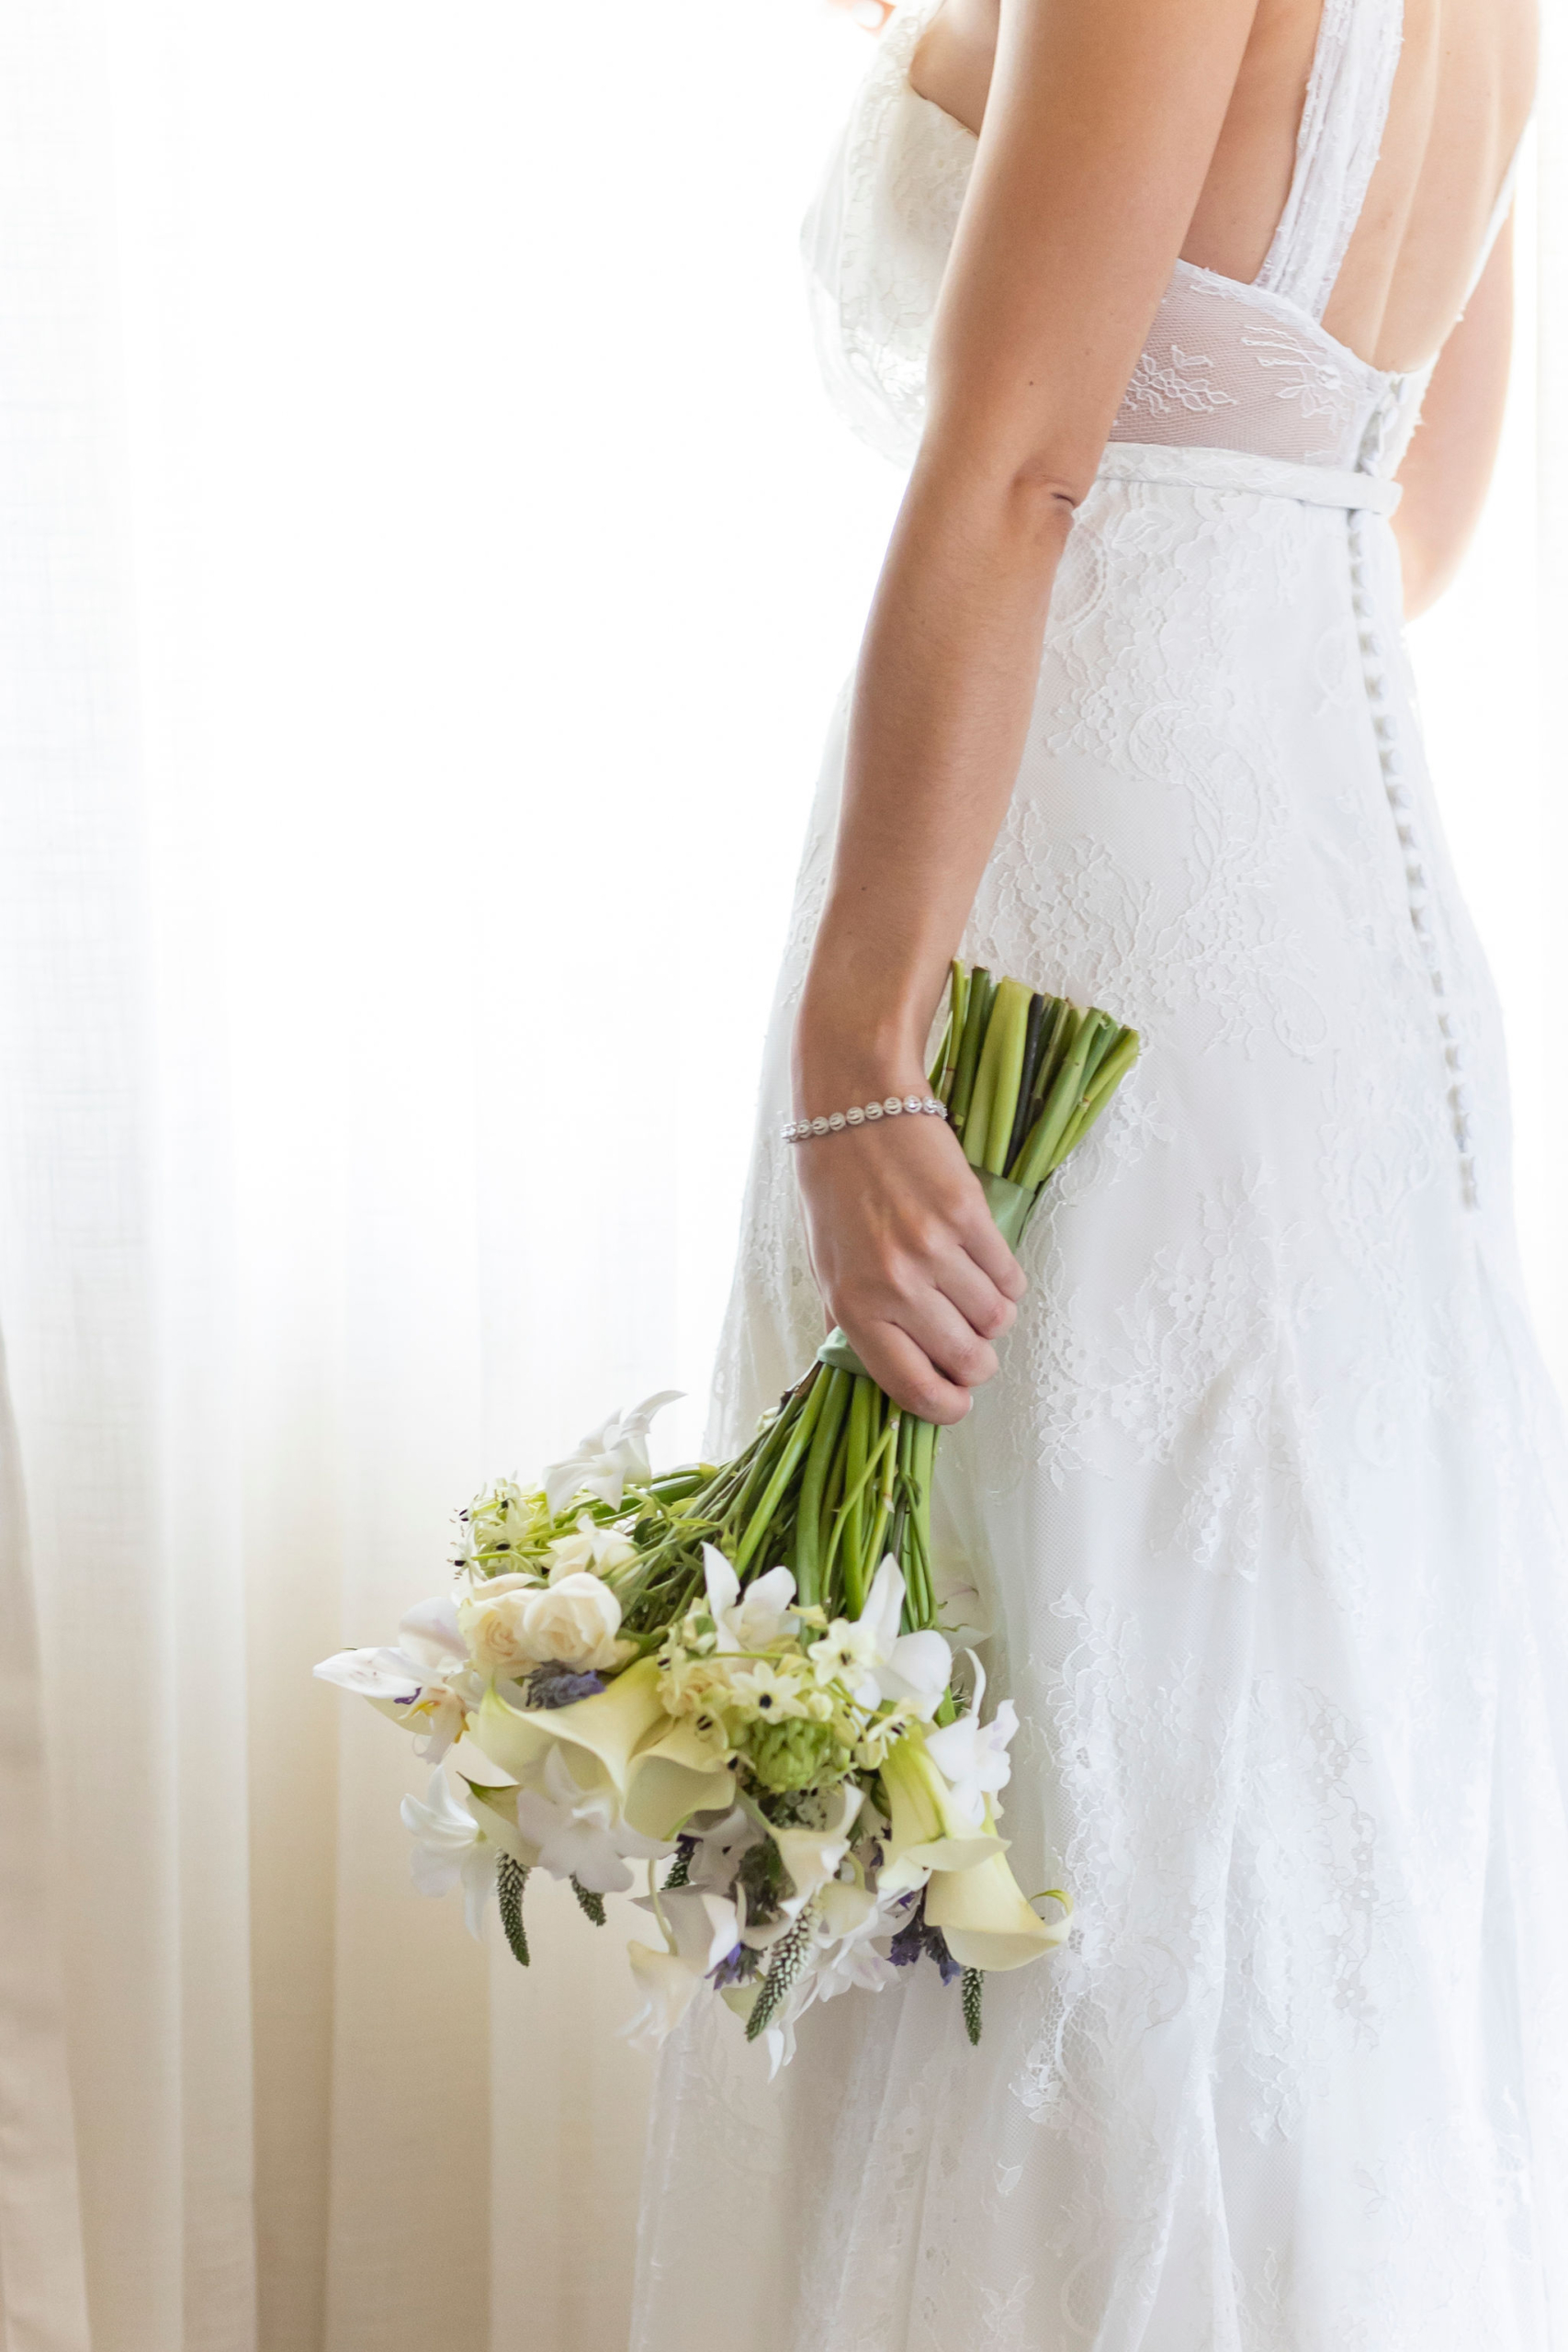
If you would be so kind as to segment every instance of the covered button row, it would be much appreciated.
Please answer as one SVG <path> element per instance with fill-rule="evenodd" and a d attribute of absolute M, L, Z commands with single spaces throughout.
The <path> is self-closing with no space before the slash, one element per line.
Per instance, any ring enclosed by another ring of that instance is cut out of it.
<path fill-rule="evenodd" d="M 1469 1207 L 1477 1204 L 1470 1098 L 1462 1079 L 1462 1055 L 1455 1035 L 1453 1020 L 1444 1002 L 1447 983 L 1437 963 L 1427 877 L 1412 815 L 1413 799 L 1404 776 L 1396 720 L 1385 707 L 1389 687 L 1382 663 L 1382 642 L 1370 624 L 1374 609 L 1367 586 L 1359 516 L 1350 519 L 1352 611 L 1356 616 L 1365 691 L 1371 709 L 1385 790 L 1404 854 L 1410 917 L 1439 1008 L 1438 1017 L 1450 1079 L 1449 1103 L 1452 1130 L 1460 1156 L 1462 1197 Z"/>

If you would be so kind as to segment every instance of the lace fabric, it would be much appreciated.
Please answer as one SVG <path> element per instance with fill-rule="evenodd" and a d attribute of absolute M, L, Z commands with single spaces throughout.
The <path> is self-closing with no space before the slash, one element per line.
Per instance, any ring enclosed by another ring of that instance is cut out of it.
<path fill-rule="evenodd" d="M 1398 639 L 1398 560 L 1384 521 L 1307 498 L 1267 460 L 1156 450 L 1096 484 L 1067 542 L 1014 802 L 978 896 L 964 952 L 1124 1013 L 1145 1033 L 1144 1059 L 1025 1244 L 1030 1289 L 999 1377 L 942 1448 L 942 1574 L 980 1589 L 988 1668 L 1024 1718 L 1003 1826 L 1024 1883 L 1073 1887 L 1076 1935 L 1061 1964 L 988 1984 L 986 2039 L 976 2055 L 934 1983 L 812 2013 L 789 2075 L 767 2087 L 718 2019 L 671 2045 L 660 2075 L 634 2352 L 666 2352 L 712 2325 L 771 2352 L 1188 2352 L 1563 2351 L 1568 2246 L 1568 1741 L 1553 1695 L 1568 1668 L 1568 1445 L 1527 1328 L 1510 1227 L 1505 1060 L 1495 1002 L 1445 853 Z M 842 710 L 830 735 L 770 1040 L 736 1290 L 721 1354 L 712 1442 L 731 1445 L 810 1354 L 820 1322 L 784 1146 L 789 1031 L 826 883 L 844 743 Z M 713 2238 L 717 2203 L 758 2221 L 732 2256 Z"/>
<path fill-rule="evenodd" d="M 1381 145 L 1403 39 L 1403 0 L 1324 0 L 1314 54 L 1298 135 L 1295 166 L 1285 207 L 1256 285 L 1258 291 L 1282 296 L 1316 321 L 1323 315 L 1360 212 Z"/>
<path fill-rule="evenodd" d="M 771 2352 L 1568 2352 L 1568 1437 L 1530 1337 L 1511 1227 L 1506 1061 L 1496 1002 L 1444 847 L 1403 650 L 1390 479 L 1418 387 L 1360 369 L 1284 294 L 1179 271 L 1132 415 L 1076 518 L 1055 587 L 1025 752 L 964 944 L 970 958 L 1115 1011 L 1144 1033 L 1144 1056 L 1023 1245 L 1030 1288 L 996 1380 L 939 1457 L 939 1578 L 971 1589 L 994 1691 L 1013 1695 L 1022 1722 L 1002 1826 L 1022 1884 L 1073 1889 L 1074 1937 L 1057 1962 L 988 1981 L 977 2053 L 934 1976 L 810 2012 L 795 2064 L 771 2087 L 725 2015 L 696 2018 L 665 2050 L 654 2110 L 632 2352 L 672 2352 L 708 2332 Z M 890 448 L 919 429 L 922 331 L 967 166 L 954 127 L 904 92 L 914 14 L 894 22 L 816 228 L 837 382 L 863 428 Z M 717 1369 L 712 1445 L 732 1447 L 810 1356 L 821 1329 L 786 1146 L 789 1035 L 828 881 L 848 698 L 830 729 L 768 1043 L 736 1283 Z M 1354 158 L 1358 145 L 1326 125 L 1314 154 Z M 1334 74 L 1330 108 L 1369 83 Z"/>
<path fill-rule="evenodd" d="M 1325 332 L 1320 322 L 1375 164 L 1400 44 L 1401 0 L 1325 0 L 1289 197 L 1259 278 L 1249 286 L 1179 261 L 1111 430 L 1111 440 L 1226 447 L 1293 462 L 1355 467 L 1371 418 L 1380 417 L 1383 469 L 1392 471 L 1414 428 L 1430 368 L 1400 375 L 1376 370 Z M 891 21 L 806 227 L 805 243 L 818 351 L 831 396 L 851 427 L 896 463 L 911 461 L 923 423 L 925 370 L 931 321 L 975 154 L 973 134 L 909 86 L 909 62 L 937 0 L 914 0 Z"/>

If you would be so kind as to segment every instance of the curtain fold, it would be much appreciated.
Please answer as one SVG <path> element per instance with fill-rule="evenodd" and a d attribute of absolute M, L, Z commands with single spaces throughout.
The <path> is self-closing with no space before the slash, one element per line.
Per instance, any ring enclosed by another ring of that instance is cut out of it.
<path fill-rule="evenodd" d="M 647 1922 L 624 1904 L 594 1932 L 558 1887 L 537 1888 L 533 1969 L 412 1892 L 397 1803 L 425 1773 L 387 1724 L 310 1679 L 311 1662 L 345 1643 L 388 1639 L 402 1609 L 445 1586 L 454 1510 L 485 1480 L 558 1456 L 611 1408 L 666 1385 L 690 1392 L 659 1427 L 664 1459 L 694 1451 L 734 1231 L 760 1040 L 818 744 L 867 601 L 898 483 L 841 435 L 817 391 L 797 276 L 795 223 L 865 54 L 841 17 L 624 0 L 543 17 L 484 0 L 446 15 L 333 0 L 0 0 L 0 1307 L 16 1419 L 0 1415 L 0 2352 L 614 2352 L 625 2335 L 648 2063 L 614 2035 L 633 2003 L 622 1947 Z M 1554 28 L 1540 176 L 1543 388 L 1562 381 L 1564 63 Z M 1548 612 L 1565 595 L 1561 401 L 1540 401 Z M 1492 621 L 1524 626 L 1530 586 L 1500 560 Z M 1453 763 L 1478 837 L 1497 785 Z M 1543 969 L 1551 916 L 1519 891 Z"/>

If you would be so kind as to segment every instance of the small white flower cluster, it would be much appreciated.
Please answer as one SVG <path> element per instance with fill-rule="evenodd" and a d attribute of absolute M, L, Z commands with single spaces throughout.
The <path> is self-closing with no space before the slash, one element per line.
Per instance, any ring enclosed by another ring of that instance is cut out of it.
<path fill-rule="evenodd" d="M 738 1758 L 762 1790 L 783 1794 L 835 1786 L 852 1768 L 874 1770 L 910 1722 L 931 1720 L 953 1679 L 952 1652 L 936 1631 L 898 1634 L 904 1586 L 895 1563 L 887 1563 L 874 1582 L 862 1618 L 828 1622 L 820 1610 L 797 1605 L 793 1574 L 778 1566 L 741 1590 L 733 1566 L 712 1545 L 704 1545 L 705 1594 L 667 1634 L 660 1653 L 660 1697 L 671 1717 L 688 1723 L 716 1755 Z"/>

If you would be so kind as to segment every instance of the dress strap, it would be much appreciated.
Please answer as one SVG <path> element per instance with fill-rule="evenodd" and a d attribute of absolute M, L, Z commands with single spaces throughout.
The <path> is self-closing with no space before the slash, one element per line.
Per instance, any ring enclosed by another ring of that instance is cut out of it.
<path fill-rule="evenodd" d="M 1493 250 L 1512 206 L 1526 134 L 1522 133 L 1511 158 L 1490 218 L 1478 256 L 1465 292 L 1464 302 L 1468 304 L 1492 255 Z"/>
<path fill-rule="evenodd" d="M 1294 170 L 1287 201 L 1256 285 L 1292 301 L 1317 321 L 1323 314 L 1360 212 L 1381 147 L 1404 31 L 1404 0 L 1324 0 L 1314 55 L 1298 134 Z"/>

